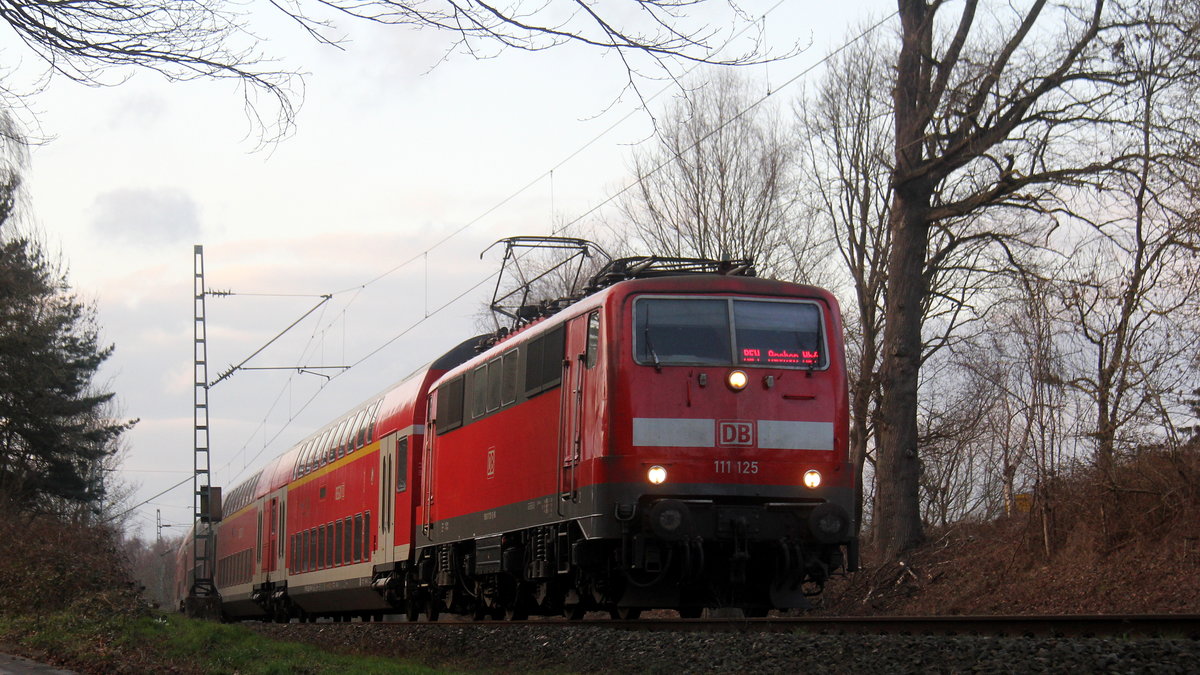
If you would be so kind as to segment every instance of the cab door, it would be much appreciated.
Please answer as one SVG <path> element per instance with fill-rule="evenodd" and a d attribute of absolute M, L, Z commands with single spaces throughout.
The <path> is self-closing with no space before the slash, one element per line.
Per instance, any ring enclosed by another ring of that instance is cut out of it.
<path fill-rule="evenodd" d="M 595 311 L 570 320 L 567 324 L 566 344 L 560 414 L 561 423 L 558 459 L 559 472 L 560 514 L 564 505 L 578 502 L 580 498 L 581 471 L 584 458 L 592 455 L 595 434 L 589 432 L 597 423 L 592 412 L 597 408 L 592 398 L 596 395 L 601 369 L 597 368 L 599 356 L 600 312 Z"/>

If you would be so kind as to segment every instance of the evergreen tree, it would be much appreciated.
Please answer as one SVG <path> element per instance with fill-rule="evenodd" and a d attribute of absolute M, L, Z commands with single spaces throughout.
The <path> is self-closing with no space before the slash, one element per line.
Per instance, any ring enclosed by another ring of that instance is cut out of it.
<path fill-rule="evenodd" d="M 79 512 L 81 508 L 98 505 L 104 496 L 103 460 L 115 451 L 119 437 L 134 423 L 107 418 L 107 412 L 113 393 L 96 391 L 92 381 L 100 365 L 110 356 L 113 347 L 101 345 L 93 309 L 78 300 L 63 275 L 49 259 L 41 246 L 28 237 L 0 238 L 0 497 L 14 503 L 20 510 L 63 513 Z M 18 180 L 12 172 L 0 186 L 0 233 L 12 217 Z"/>

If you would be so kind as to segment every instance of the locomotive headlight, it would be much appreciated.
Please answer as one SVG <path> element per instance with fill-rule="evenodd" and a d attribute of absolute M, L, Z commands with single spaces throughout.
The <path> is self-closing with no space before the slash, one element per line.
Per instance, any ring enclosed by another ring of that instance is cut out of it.
<path fill-rule="evenodd" d="M 748 385 L 748 376 L 743 370 L 731 370 L 727 377 L 727 383 L 730 388 L 735 391 L 741 391 Z"/>
<path fill-rule="evenodd" d="M 667 472 L 665 468 L 659 465 L 654 465 L 648 470 L 647 477 L 649 482 L 656 485 L 664 483 L 667 478 Z"/>
<path fill-rule="evenodd" d="M 806 487 L 811 489 L 815 489 L 820 486 L 822 479 L 820 472 L 811 468 L 803 474 L 803 482 Z"/>

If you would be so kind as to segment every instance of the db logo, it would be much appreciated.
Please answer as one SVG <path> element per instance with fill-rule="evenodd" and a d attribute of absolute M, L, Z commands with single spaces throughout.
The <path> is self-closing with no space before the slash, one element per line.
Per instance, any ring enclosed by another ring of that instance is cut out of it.
<path fill-rule="evenodd" d="M 719 420 L 718 425 L 718 446 L 753 446 L 755 442 L 755 425 L 754 421 L 734 420 Z"/>

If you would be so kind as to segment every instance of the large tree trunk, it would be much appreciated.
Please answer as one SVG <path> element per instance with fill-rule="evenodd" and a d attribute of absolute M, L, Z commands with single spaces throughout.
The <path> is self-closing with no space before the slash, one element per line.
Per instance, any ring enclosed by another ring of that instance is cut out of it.
<path fill-rule="evenodd" d="M 932 18 L 924 0 L 899 0 L 902 39 L 894 86 L 895 160 L 892 207 L 888 220 L 891 235 L 881 375 L 882 394 L 878 428 L 878 488 L 875 513 L 875 547 L 884 559 L 892 559 L 919 544 L 923 539 L 919 495 L 920 461 L 918 451 L 917 402 L 923 317 L 922 304 L 927 292 L 925 272 L 929 232 L 928 214 L 935 185 L 918 173 L 924 162 L 924 136 L 929 117 L 923 104 L 928 93 L 928 73 L 924 55 L 930 46 Z"/>
<path fill-rule="evenodd" d="M 921 357 L 922 302 L 926 293 L 925 262 L 928 234 L 925 213 L 928 208 L 929 193 L 919 187 L 916 191 L 896 189 L 891 216 L 892 246 L 888 268 L 889 282 L 881 374 L 882 394 L 878 433 L 879 482 L 876 503 L 876 548 L 883 558 L 892 559 L 922 542 L 923 534 L 920 514 L 919 483 L 921 468 L 918 445 L 918 374 Z"/>

